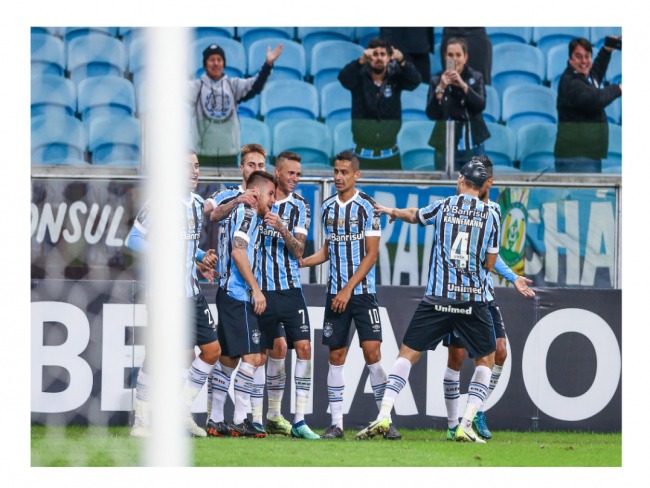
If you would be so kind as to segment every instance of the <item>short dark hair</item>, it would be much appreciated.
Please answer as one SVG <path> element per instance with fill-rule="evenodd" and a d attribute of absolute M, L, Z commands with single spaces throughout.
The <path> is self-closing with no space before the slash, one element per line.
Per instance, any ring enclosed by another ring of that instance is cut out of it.
<path fill-rule="evenodd" d="M 349 150 L 346 150 L 339 153 L 335 156 L 335 160 L 341 160 L 350 161 L 352 167 L 355 171 L 360 169 L 360 163 L 358 158 L 355 153 Z"/>
<path fill-rule="evenodd" d="M 251 174 L 246 182 L 246 187 L 248 188 L 257 187 L 265 180 L 272 182 L 277 187 L 277 182 L 274 176 L 264 171 L 259 170 L 252 173 Z"/>
<path fill-rule="evenodd" d="M 485 154 L 480 154 L 482 155 L 477 155 L 472 157 L 471 160 L 477 161 L 485 166 L 487 174 L 487 178 L 492 178 L 493 176 L 493 163 L 489 157 Z"/>
<path fill-rule="evenodd" d="M 447 47 L 452 44 L 456 44 L 461 45 L 464 54 L 467 55 L 468 53 L 468 46 L 467 42 L 464 38 L 460 37 L 450 37 L 446 45 Z M 445 51 L 444 55 L 446 55 L 446 48 Z"/>
<path fill-rule="evenodd" d="M 371 39 L 368 44 L 368 48 L 373 49 L 380 47 L 382 47 L 386 49 L 388 55 L 392 57 L 393 51 L 392 47 L 389 42 L 382 38 L 378 37 Z"/>
<path fill-rule="evenodd" d="M 573 38 L 569 44 L 569 59 L 575 50 L 578 46 L 582 46 L 586 51 L 593 54 L 593 48 L 591 43 L 588 39 L 584 38 Z"/>
<path fill-rule="evenodd" d="M 301 163 L 301 156 L 298 154 L 294 152 L 290 151 L 282 151 L 281 153 L 277 155 L 276 161 L 279 162 L 282 160 L 288 160 L 295 161 L 299 163 Z"/>

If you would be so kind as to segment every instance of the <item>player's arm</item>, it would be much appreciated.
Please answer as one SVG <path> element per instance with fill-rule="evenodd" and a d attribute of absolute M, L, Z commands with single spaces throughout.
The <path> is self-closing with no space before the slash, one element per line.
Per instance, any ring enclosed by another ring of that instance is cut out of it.
<path fill-rule="evenodd" d="M 375 202 L 374 207 L 374 211 L 380 214 L 389 216 L 389 223 L 391 223 L 398 219 L 408 223 L 418 223 L 417 214 L 419 208 L 408 208 L 402 209 L 386 207 Z"/>
<path fill-rule="evenodd" d="M 302 258 L 304 251 L 307 235 L 300 233 L 292 234 L 282 221 L 278 214 L 269 213 L 264 216 L 264 224 L 272 227 L 279 232 L 289 252 L 297 259 Z"/>
<path fill-rule="evenodd" d="M 254 308 L 255 313 L 259 315 L 266 309 L 266 299 L 262 292 L 251 268 L 246 251 L 249 243 L 244 239 L 235 235 L 233 243 L 233 248 L 231 255 L 239 272 L 251 289 Z"/>
<path fill-rule="evenodd" d="M 533 283 L 533 281 L 523 276 L 517 275 L 503 260 L 500 255 L 497 258 L 494 270 L 496 272 L 514 285 L 515 289 L 524 297 L 535 297 L 535 292 L 528 286 Z"/>
<path fill-rule="evenodd" d="M 352 277 L 349 279 L 344 288 L 339 291 L 332 301 L 332 310 L 336 312 L 343 312 L 345 309 L 355 287 L 365 278 L 377 261 L 379 254 L 379 250 L 380 236 L 367 236 L 365 239 L 366 254 L 360 263 Z"/>
<path fill-rule="evenodd" d="M 486 252 L 485 257 L 485 259 L 483 263 L 483 267 L 488 271 L 490 271 L 494 270 L 498 254 L 498 252 L 496 253 Z"/>
<path fill-rule="evenodd" d="M 299 259 L 299 267 L 312 267 L 323 263 L 329 261 L 329 240 L 325 240 L 324 244 L 318 251 L 311 255 L 305 258 Z"/>
<path fill-rule="evenodd" d="M 214 208 L 210 214 L 210 220 L 217 223 L 225 218 L 241 203 L 246 203 L 255 209 L 257 205 L 257 188 L 249 189 L 235 198 L 226 203 L 218 205 Z"/>

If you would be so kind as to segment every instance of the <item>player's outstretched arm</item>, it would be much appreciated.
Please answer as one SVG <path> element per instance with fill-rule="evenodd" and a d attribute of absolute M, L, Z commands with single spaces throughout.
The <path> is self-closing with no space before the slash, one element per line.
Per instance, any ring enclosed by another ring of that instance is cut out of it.
<path fill-rule="evenodd" d="M 514 286 L 521 295 L 525 297 L 533 297 L 536 295 L 533 289 L 528 286 L 533 283 L 533 281 L 523 276 L 518 276 L 514 282 Z"/>
<path fill-rule="evenodd" d="M 386 207 L 375 202 L 374 207 L 375 212 L 380 214 L 389 216 L 389 223 L 391 223 L 398 219 L 408 223 L 417 223 L 417 216 L 418 208 L 411 208 L 401 209 Z"/>
<path fill-rule="evenodd" d="M 299 267 L 312 267 L 323 263 L 329 260 L 329 242 L 330 241 L 326 240 L 322 247 L 318 251 L 311 255 L 305 258 L 299 259 Z"/>

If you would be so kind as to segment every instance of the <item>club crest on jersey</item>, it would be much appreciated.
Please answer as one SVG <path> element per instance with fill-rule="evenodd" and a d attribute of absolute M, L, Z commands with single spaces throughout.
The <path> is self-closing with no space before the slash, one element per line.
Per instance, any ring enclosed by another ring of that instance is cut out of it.
<path fill-rule="evenodd" d="M 333 333 L 333 324 L 329 322 L 327 322 L 324 324 L 323 331 L 323 335 L 326 337 L 331 337 Z"/>
<path fill-rule="evenodd" d="M 334 222 L 334 219 L 330 217 L 331 218 L 327 218 L 326 223 L 327 226 L 333 226 Z"/>
<path fill-rule="evenodd" d="M 254 329 L 251 334 L 251 339 L 254 344 L 259 344 L 260 342 L 261 337 L 261 333 L 258 329 Z"/>
<path fill-rule="evenodd" d="M 344 227 L 345 225 L 345 219 L 343 218 L 339 218 L 338 221 L 338 227 Z"/>
<path fill-rule="evenodd" d="M 288 217 L 282 217 L 281 219 L 284 226 L 288 229 L 290 229 L 290 218 Z"/>
<path fill-rule="evenodd" d="M 351 217 L 349 221 L 349 225 L 350 225 L 352 231 L 356 231 L 359 223 L 358 219 L 355 217 Z"/>

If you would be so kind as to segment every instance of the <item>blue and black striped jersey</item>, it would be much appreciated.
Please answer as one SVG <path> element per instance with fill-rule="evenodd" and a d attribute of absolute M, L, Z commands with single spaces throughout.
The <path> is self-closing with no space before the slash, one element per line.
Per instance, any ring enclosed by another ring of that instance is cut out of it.
<path fill-rule="evenodd" d="M 261 251 L 260 280 L 262 290 L 284 290 L 301 287 L 298 259 L 291 254 L 279 232 L 272 227 L 261 225 L 260 230 L 262 242 Z M 276 201 L 272 209 L 272 213 L 278 214 L 284 225 L 292 235 L 300 234 L 307 235 L 309 229 L 311 217 L 309 204 L 303 197 L 294 193 L 280 201 Z"/>
<path fill-rule="evenodd" d="M 321 218 L 328 246 L 330 260 L 327 293 L 336 295 L 346 285 L 356 271 L 366 254 L 365 237 L 381 237 L 380 215 L 374 212 L 373 207 L 375 202 L 370 196 L 358 190 L 351 199 L 344 203 L 340 201 L 337 194 L 331 196 L 324 201 L 321 208 Z M 374 264 L 366 276 L 355 288 L 353 294 L 375 294 L 375 268 Z"/>
<path fill-rule="evenodd" d="M 209 197 L 205 199 L 206 203 L 211 203 L 214 208 L 222 204 L 227 203 L 241 194 L 245 192 L 241 185 L 238 185 L 220 189 L 212 193 Z"/>
<path fill-rule="evenodd" d="M 221 236 L 219 246 L 219 258 L 217 266 L 219 274 L 219 286 L 226 291 L 232 298 L 242 301 L 250 301 L 250 287 L 239 271 L 232 256 L 234 238 L 239 237 L 248 243 L 246 251 L 253 274 L 257 277 L 257 272 L 259 245 L 259 228 L 262 221 L 258 216 L 255 210 L 246 204 L 240 204 L 233 210 L 228 219 L 224 219 L 224 232 Z"/>
<path fill-rule="evenodd" d="M 482 265 L 487 253 L 499 253 L 499 220 L 489 206 L 477 198 L 464 194 L 460 194 L 441 200 L 419 210 L 416 214 L 421 225 L 435 225 L 435 229 L 430 260 L 429 278 L 425 295 L 464 301 L 486 301 L 486 272 Z"/>

